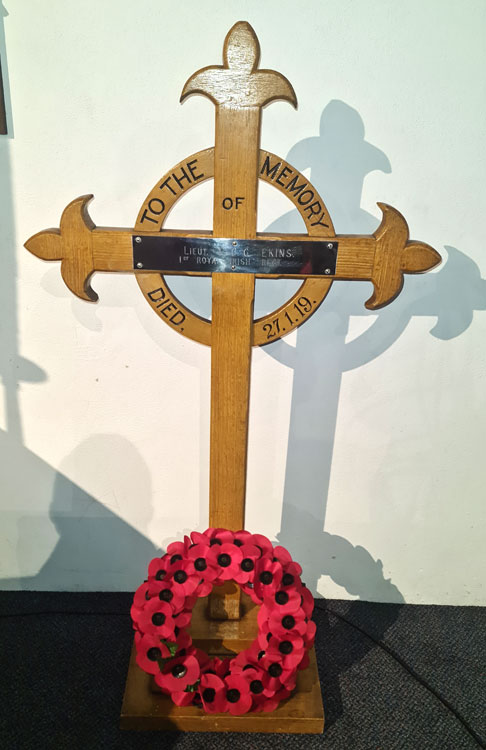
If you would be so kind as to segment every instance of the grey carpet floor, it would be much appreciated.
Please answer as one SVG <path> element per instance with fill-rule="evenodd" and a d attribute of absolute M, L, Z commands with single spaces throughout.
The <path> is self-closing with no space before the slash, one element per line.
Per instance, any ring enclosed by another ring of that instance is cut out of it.
<path fill-rule="evenodd" d="M 316 649 L 326 716 L 324 735 L 292 735 L 123 732 L 117 728 L 132 637 L 128 613 L 132 594 L 23 592 L 0 592 L 0 748 L 8 750 L 64 750 L 146 749 L 159 748 L 236 750 L 282 748 L 310 750 L 459 750 L 486 746 L 486 608 L 375 604 L 359 601 L 317 600 L 314 618 L 317 624 Z"/>

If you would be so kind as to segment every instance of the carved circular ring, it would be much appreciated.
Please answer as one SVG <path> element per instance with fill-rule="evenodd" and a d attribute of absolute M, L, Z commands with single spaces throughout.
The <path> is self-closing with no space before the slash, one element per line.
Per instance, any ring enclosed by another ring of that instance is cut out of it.
<path fill-rule="evenodd" d="M 143 203 L 134 230 L 142 232 L 160 232 L 173 205 L 190 189 L 214 176 L 214 149 L 210 148 L 192 155 L 178 164 L 158 181 Z M 299 211 L 304 221 L 309 235 L 333 238 L 335 234 L 331 218 L 323 201 L 315 189 L 303 175 L 283 160 L 269 152 L 260 150 L 259 177 L 279 190 L 291 200 Z M 301 325 L 320 305 L 329 291 L 332 281 L 318 278 L 307 278 L 289 300 L 276 310 L 254 321 L 253 326 L 253 346 L 259 346 L 275 341 Z M 187 337 L 206 345 L 211 345 L 211 322 L 194 313 L 175 297 L 162 274 L 153 273 L 137 273 L 136 277 L 140 288 L 154 311 L 175 330 Z M 201 236 L 200 232 L 194 232 L 194 236 Z"/>
<path fill-rule="evenodd" d="M 308 653 L 314 642 L 316 626 L 311 619 L 314 603 L 311 593 L 300 580 L 302 569 L 282 546 L 275 546 L 263 535 L 209 528 L 205 533 L 193 532 L 181 542 L 174 542 L 168 546 L 166 554 L 151 561 L 148 568 L 148 578 L 136 591 L 131 611 L 134 626 L 137 662 L 141 669 L 152 675 L 159 686 L 179 706 L 192 704 L 209 713 L 229 712 L 235 715 L 253 712 L 274 710 L 295 688 L 298 671 L 309 665 Z M 258 634 L 250 647 L 231 658 L 211 657 L 193 645 L 189 631 L 193 608 L 198 598 L 208 596 L 214 587 L 232 580 L 261 607 L 258 613 Z"/>

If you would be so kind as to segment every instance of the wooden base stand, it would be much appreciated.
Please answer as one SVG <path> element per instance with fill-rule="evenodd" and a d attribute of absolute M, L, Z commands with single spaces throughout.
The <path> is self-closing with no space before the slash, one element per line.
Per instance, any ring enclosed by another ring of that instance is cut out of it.
<path fill-rule="evenodd" d="M 210 731 L 319 734 L 324 730 L 324 713 L 314 648 L 310 653 L 310 666 L 299 674 L 296 690 L 290 698 L 280 704 L 275 711 L 268 713 L 251 713 L 236 717 L 229 714 L 207 714 L 195 706 L 176 707 L 169 698 L 160 692 L 150 676 L 136 665 L 134 646 L 131 655 L 121 715 L 120 728 L 132 730 Z M 211 655 L 228 656 L 247 648 L 255 638 L 257 631 L 257 615 L 258 609 L 246 595 L 242 595 L 242 617 L 238 620 L 211 620 L 207 618 L 208 599 L 200 599 L 194 609 L 191 627 L 191 633 L 194 644 Z"/>

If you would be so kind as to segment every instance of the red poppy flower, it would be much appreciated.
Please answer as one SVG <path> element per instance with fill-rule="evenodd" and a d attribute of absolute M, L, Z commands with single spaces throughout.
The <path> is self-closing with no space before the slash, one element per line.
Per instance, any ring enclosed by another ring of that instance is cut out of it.
<path fill-rule="evenodd" d="M 257 546 L 261 549 L 262 556 L 266 555 L 270 557 L 270 559 L 273 558 L 273 546 L 269 539 L 265 536 L 260 534 L 253 534 L 252 537 L 251 543 Z"/>
<path fill-rule="evenodd" d="M 194 684 L 200 676 L 200 669 L 198 661 L 192 654 L 181 657 L 177 657 L 171 660 L 164 666 L 162 671 L 154 677 L 156 683 L 165 691 L 170 693 L 183 691 L 189 686 Z"/>
<path fill-rule="evenodd" d="M 242 556 L 241 549 L 231 543 L 224 543 L 221 545 L 215 545 L 209 550 L 208 559 L 212 565 L 217 566 L 218 570 L 218 580 L 224 581 L 227 580 L 232 580 L 239 571 L 240 564 L 242 560 Z"/>
<path fill-rule="evenodd" d="M 235 673 L 240 673 L 249 665 L 257 667 L 259 661 L 258 657 L 262 649 L 259 644 L 257 638 L 251 645 L 251 646 L 245 650 L 238 653 L 231 661 L 231 671 Z"/>
<path fill-rule="evenodd" d="M 301 595 L 294 589 L 289 589 L 279 588 L 273 592 L 269 590 L 264 593 L 264 604 L 266 607 L 270 607 L 281 615 L 297 612 L 301 607 Z"/>
<path fill-rule="evenodd" d="M 297 634 L 288 634 L 283 640 L 279 638 L 271 637 L 268 643 L 266 651 L 269 658 L 275 661 L 280 661 L 284 670 L 288 669 L 295 670 L 300 663 L 304 653 L 304 640 Z"/>
<path fill-rule="evenodd" d="M 204 710 L 208 713 L 221 713 L 225 711 L 226 696 L 226 690 L 224 681 L 216 674 L 204 673 L 201 677 L 198 690 Z"/>
<path fill-rule="evenodd" d="M 234 533 L 234 538 L 233 543 L 237 546 L 241 546 L 245 544 L 251 544 L 252 535 L 249 531 L 241 530 Z"/>
<path fill-rule="evenodd" d="M 170 652 L 166 645 L 160 641 L 159 637 L 148 633 L 142 636 L 137 632 L 135 636 L 136 648 L 136 660 L 141 669 L 149 673 L 154 675 L 160 672 L 159 663 L 159 659 L 170 658 Z"/>
<path fill-rule="evenodd" d="M 294 582 L 297 584 L 298 588 L 301 588 L 303 585 L 300 579 L 302 572 L 301 566 L 297 563 L 292 561 L 287 563 L 281 561 L 283 566 L 284 576 L 287 575 L 286 582 L 282 585 L 293 585 Z M 295 580 L 290 582 L 290 576 Z"/>
<path fill-rule="evenodd" d="M 148 582 L 148 591 L 149 595 L 169 604 L 174 614 L 180 613 L 187 604 L 186 599 L 183 592 L 169 580 L 165 581 L 159 581 L 153 580 Z"/>
<path fill-rule="evenodd" d="M 248 544 L 244 544 L 239 547 L 242 557 L 237 571 L 234 576 L 234 580 L 239 584 L 244 584 L 253 579 L 257 561 L 260 557 L 260 550 L 256 545 Z"/>
<path fill-rule="evenodd" d="M 169 562 L 169 559 L 165 556 L 163 557 L 155 558 L 149 563 L 148 570 L 148 575 L 149 579 L 154 578 L 159 581 L 165 579 Z"/>
<path fill-rule="evenodd" d="M 199 532 L 195 531 L 190 532 L 190 536 L 192 544 L 197 544 L 201 543 L 209 545 L 209 540 L 206 534 L 204 533 Z M 188 549 L 192 546 L 190 545 L 189 545 Z"/>
<path fill-rule="evenodd" d="M 230 674 L 224 679 L 226 692 L 225 697 L 225 710 L 229 711 L 232 715 L 242 715 L 250 710 L 252 703 L 252 698 L 247 680 L 240 675 L 234 675 Z"/>
<path fill-rule="evenodd" d="M 185 536 L 183 542 L 177 541 L 170 543 L 167 548 L 166 553 L 170 558 L 176 555 L 180 555 L 182 559 L 187 554 L 187 550 L 191 542 L 189 537 Z"/>
<path fill-rule="evenodd" d="M 305 614 L 302 609 L 291 613 L 282 612 L 280 608 L 276 609 L 271 609 L 268 621 L 268 628 L 274 635 L 280 637 L 287 634 L 290 631 L 296 630 L 301 636 L 305 636 L 308 624 L 305 621 Z"/>
<path fill-rule="evenodd" d="M 233 543 L 234 537 L 234 532 L 225 529 L 217 528 L 209 528 L 204 534 L 209 540 L 209 544 L 212 546 L 227 543 Z"/>
<path fill-rule="evenodd" d="M 275 692 L 265 687 L 265 670 L 259 665 L 247 664 L 243 670 L 235 674 L 240 674 L 242 678 L 246 680 L 249 686 L 254 704 L 263 698 L 272 697 Z M 235 673 L 232 667 L 232 674 Z"/>
<path fill-rule="evenodd" d="M 263 671 L 263 676 L 262 680 L 265 688 L 274 693 L 284 687 L 288 689 L 294 689 L 296 681 L 296 673 L 295 669 L 290 669 L 285 667 L 280 659 L 272 657 L 266 653 L 261 660 L 261 667 Z"/>
<path fill-rule="evenodd" d="M 283 564 L 292 563 L 292 558 L 288 550 L 281 546 L 275 546 L 272 551 L 273 557 L 277 558 L 277 560 Z"/>
<path fill-rule="evenodd" d="M 193 544 L 188 548 L 187 553 L 187 559 L 196 559 L 201 556 L 207 562 L 208 554 L 211 548 L 208 539 L 202 537 L 201 541 Z M 207 570 L 202 566 L 199 572 Z"/>
<path fill-rule="evenodd" d="M 257 597 L 262 601 L 265 597 L 275 593 L 278 589 L 281 583 L 282 575 L 282 565 L 278 562 L 274 562 L 267 557 L 263 557 L 257 562 L 253 584 L 254 591 Z"/>
<path fill-rule="evenodd" d="M 175 622 L 172 616 L 172 610 L 169 604 L 162 602 L 156 598 L 154 598 L 149 601 L 144 609 L 140 614 L 138 621 L 140 629 L 143 633 L 149 633 L 160 638 L 167 638 L 172 639 L 174 635 Z"/>
<path fill-rule="evenodd" d="M 206 583 L 214 581 L 219 575 L 218 565 L 214 563 L 214 556 L 212 553 L 212 548 L 207 544 L 199 543 L 192 546 L 187 553 L 187 557 L 192 563 L 194 567 L 194 574 L 197 574 Z M 198 588 L 198 595 L 203 596 L 207 594 L 200 594 L 200 588 Z"/>
<path fill-rule="evenodd" d="M 195 591 L 199 583 L 200 576 L 195 574 L 192 562 L 182 559 L 176 561 L 169 566 L 166 579 L 170 581 L 172 587 L 186 597 L 192 595 Z"/>

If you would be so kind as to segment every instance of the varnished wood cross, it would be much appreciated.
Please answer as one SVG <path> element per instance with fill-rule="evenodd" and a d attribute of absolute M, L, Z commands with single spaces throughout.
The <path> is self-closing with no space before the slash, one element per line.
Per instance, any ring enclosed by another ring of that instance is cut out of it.
<path fill-rule="evenodd" d="M 134 229 L 95 228 L 86 209 L 92 195 L 75 199 L 63 212 L 59 230 L 45 230 L 27 240 L 26 248 L 44 260 L 60 260 L 62 277 L 71 291 L 84 300 L 98 299 L 89 282 L 94 271 L 134 273 L 145 297 L 159 316 L 175 330 L 211 347 L 210 526 L 243 529 L 245 491 L 251 347 L 278 339 L 303 323 L 321 304 L 334 280 L 371 280 L 375 290 L 365 306 L 374 310 L 392 301 L 401 291 L 404 273 L 421 273 L 440 263 L 440 254 L 422 242 L 410 242 L 406 221 L 396 209 L 381 203 L 383 221 L 372 236 L 336 236 L 324 202 L 306 178 L 281 158 L 259 149 L 262 107 L 279 98 L 296 106 L 296 98 L 290 82 L 278 72 L 258 69 L 259 43 L 251 26 L 240 21 L 229 31 L 224 44 L 223 65 L 206 67 L 190 77 L 183 89 L 181 101 L 193 93 L 208 96 L 216 106 L 215 147 L 190 156 L 162 177 L 144 201 Z M 167 231 L 162 227 L 172 206 L 189 188 L 214 177 L 214 215 L 212 232 Z M 292 200 L 305 222 L 307 234 L 257 234 L 257 191 L 259 178 L 274 186 Z M 165 282 L 164 274 L 212 275 L 212 322 L 201 319 L 176 299 Z M 301 287 L 282 307 L 258 320 L 253 321 L 254 279 L 284 277 L 303 279 Z"/>

